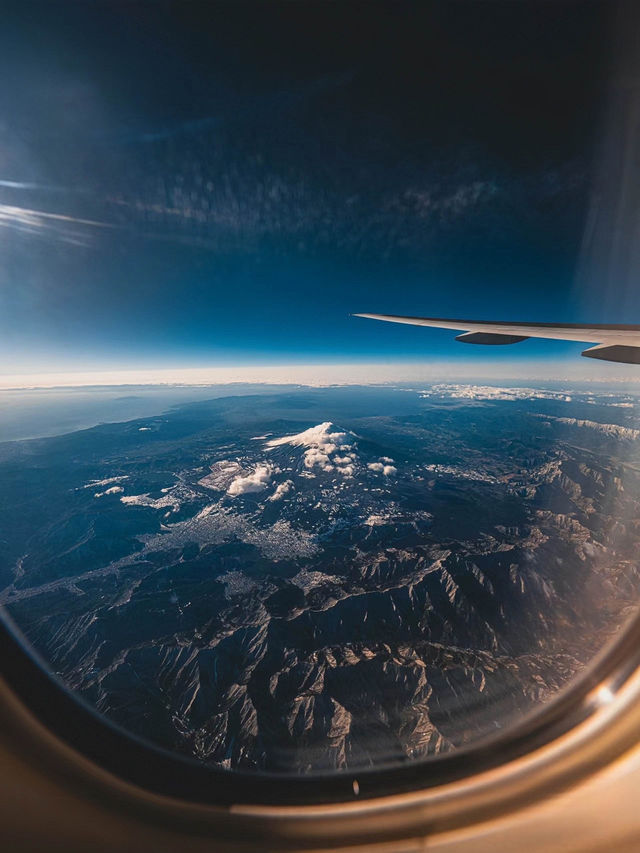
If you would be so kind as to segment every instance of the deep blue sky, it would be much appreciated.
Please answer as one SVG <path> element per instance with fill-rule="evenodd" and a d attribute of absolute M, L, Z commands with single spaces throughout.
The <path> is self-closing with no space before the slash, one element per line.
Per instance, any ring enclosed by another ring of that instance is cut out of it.
<path fill-rule="evenodd" d="M 348 3 L 338 3 L 63 3 L 27 4 L 4 16 L 0 36 L 0 351 L 4 373 L 69 368 L 428 359 L 432 355 L 470 358 L 450 333 L 384 325 L 348 317 L 360 311 L 525 320 L 629 322 L 627 302 L 576 279 L 597 169 L 597 144 L 607 103 L 610 3 Z M 528 358 L 578 352 L 579 346 L 530 341 L 506 357 Z"/>

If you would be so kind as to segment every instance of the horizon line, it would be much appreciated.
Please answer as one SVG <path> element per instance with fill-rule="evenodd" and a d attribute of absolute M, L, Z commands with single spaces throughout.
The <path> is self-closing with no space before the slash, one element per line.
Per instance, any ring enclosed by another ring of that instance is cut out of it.
<path fill-rule="evenodd" d="M 157 368 L 140 368 L 0 374 L 0 391 L 27 390 L 49 390 L 57 388 L 118 387 L 129 385 L 201 387 L 232 384 L 298 385 L 314 386 L 345 385 L 383 385 L 392 383 L 445 381 L 454 379 L 468 382 L 486 379 L 509 381 L 595 381 L 640 382 L 640 370 L 634 364 L 623 370 L 619 364 L 601 363 L 597 365 L 566 359 L 551 362 L 547 360 L 505 362 L 470 360 L 394 361 L 306 363 L 292 364 Z"/>

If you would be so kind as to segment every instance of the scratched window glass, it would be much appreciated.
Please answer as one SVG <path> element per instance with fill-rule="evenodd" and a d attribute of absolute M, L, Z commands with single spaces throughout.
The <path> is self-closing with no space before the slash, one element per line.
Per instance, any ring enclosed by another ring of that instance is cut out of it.
<path fill-rule="evenodd" d="M 57 3 L 9 11 L 0 35 L 0 612 L 66 688 L 127 732 L 213 767 L 259 773 L 312 774 L 391 766 L 455 753 L 520 723 L 570 687 L 636 612 L 639 599 L 640 392 L 638 254 L 637 60 L 628 45 L 638 19 L 617 21 L 610 3 L 346 3 L 173 4 Z"/>

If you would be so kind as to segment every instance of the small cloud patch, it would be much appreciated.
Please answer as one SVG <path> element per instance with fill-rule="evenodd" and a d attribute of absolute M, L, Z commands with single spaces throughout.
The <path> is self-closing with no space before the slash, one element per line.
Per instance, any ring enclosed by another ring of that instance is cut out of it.
<path fill-rule="evenodd" d="M 231 496 L 237 496 L 242 494 L 259 492 L 265 489 L 268 485 L 271 479 L 273 472 L 273 466 L 267 463 L 257 465 L 254 471 L 249 474 L 236 477 L 230 484 L 227 490 L 227 494 Z"/>
<path fill-rule="evenodd" d="M 121 486 L 113 486 L 102 492 L 96 492 L 94 495 L 95 498 L 100 498 L 106 495 L 112 495 L 122 493 L 125 489 Z"/>
<path fill-rule="evenodd" d="M 381 473 L 385 476 L 390 476 L 397 473 L 397 468 L 392 465 L 386 465 L 381 462 L 375 462 L 367 464 L 368 469 L 372 471 L 377 473 Z"/>
<path fill-rule="evenodd" d="M 128 479 L 128 475 L 120 475 L 102 479 L 95 479 L 88 482 L 83 488 L 93 488 L 105 486 L 108 486 L 112 484 L 121 482 Z"/>
<path fill-rule="evenodd" d="M 293 482 L 290 480 L 288 480 L 278 485 L 274 492 L 268 499 L 269 501 L 274 502 L 279 500 L 283 498 L 293 487 Z"/>

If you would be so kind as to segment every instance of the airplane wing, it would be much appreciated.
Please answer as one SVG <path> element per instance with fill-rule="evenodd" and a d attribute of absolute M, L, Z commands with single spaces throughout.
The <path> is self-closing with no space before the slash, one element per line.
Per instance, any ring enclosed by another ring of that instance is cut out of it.
<path fill-rule="evenodd" d="M 532 337 L 550 339 L 579 341 L 596 345 L 581 352 L 582 356 L 621 363 L 640 364 L 640 325 L 572 324 L 509 322 L 502 321 L 484 322 L 439 318 L 428 318 L 394 315 L 362 313 L 354 316 L 391 322 L 456 330 L 462 333 L 456 336 L 456 340 L 464 343 L 488 345 L 501 345 L 518 343 Z"/>

